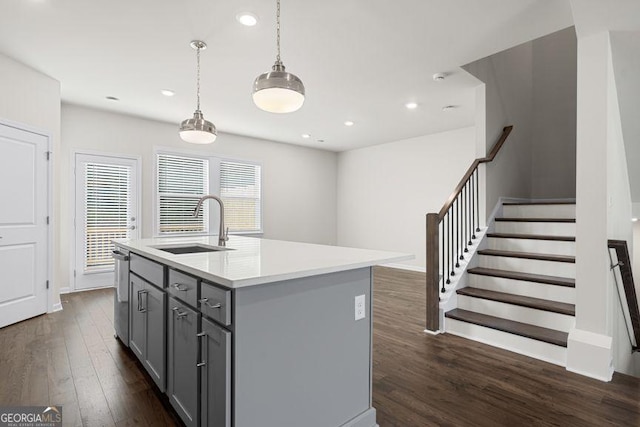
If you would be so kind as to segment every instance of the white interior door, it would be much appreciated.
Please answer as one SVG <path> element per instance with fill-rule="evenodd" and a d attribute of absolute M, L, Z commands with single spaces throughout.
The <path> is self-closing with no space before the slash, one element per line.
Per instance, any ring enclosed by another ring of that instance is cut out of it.
<path fill-rule="evenodd" d="M 49 175 L 47 155 L 49 141 L 48 137 L 0 123 L 0 328 L 7 325 L 47 312 L 48 232 L 47 228 Z"/>
<path fill-rule="evenodd" d="M 112 239 L 139 238 L 138 195 L 138 163 L 136 159 L 111 156 L 76 154 L 75 161 L 75 241 L 74 290 L 80 290 L 99 287 L 112 286 L 114 282 L 114 261 L 111 256 L 113 248 Z"/>

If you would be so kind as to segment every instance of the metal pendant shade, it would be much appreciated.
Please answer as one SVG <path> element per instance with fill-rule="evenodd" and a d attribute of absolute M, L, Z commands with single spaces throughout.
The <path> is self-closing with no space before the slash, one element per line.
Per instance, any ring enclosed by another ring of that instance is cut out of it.
<path fill-rule="evenodd" d="M 271 71 L 262 74 L 255 79 L 253 87 L 253 100 L 257 107 L 265 111 L 275 113 L 288 113 L 296 111 L 302 107 L 305 99 L 305 88 L 300 78 L 293 74 L 285 71 L 285 67 L 280 58 L 280 0 L 277 0 L 277 57 Z"/>
<path fill-rule="evenodd" d="M 187 142 L 195 144 L 209 144 L 214 142 L 217 136 L 216 128 L 214 124 L 204 118 L 200 108 L 200 50 L 206 49 L 206 43 L 196 40 L 191 42 L 191 47 L 197 50 L 197 107 L 192 118 L 187 119 L 182 122 L 180 126 L 179 133 L 181 139 Z"/>

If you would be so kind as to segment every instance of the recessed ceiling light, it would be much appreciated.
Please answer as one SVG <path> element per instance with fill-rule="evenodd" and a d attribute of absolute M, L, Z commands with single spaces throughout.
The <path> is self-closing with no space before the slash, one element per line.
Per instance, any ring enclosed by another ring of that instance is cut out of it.
<path fill-rule="evenodd" d="M 405 106 L 406 108 L 412 110 L 417 108 L 418 106 L 418 104 L 414 102 L 409 102 L 405 104 Z"/>
<path fill-rule="evenodd" d="M 449 105 L 442 107 L 442 111 L 447 112 L 451 111 L 457 108 L 457 106 L 455 105 Z"/>
<path fill-rule="evenodd" d="M 171 90 L 163 89 L 162 91 L 161 89 L 161 94 L 168 97 L 171 97 L 175 95 L 175 92 Z"/>
<path fill-rule="evenodd" d="M 255 26 L 257 23 L 257 18 L 254 14 L 244 12 L 246 13 L 240 13 L 236 16 L 236 20 L 240 23 L 245 26 Z"/>
<path fill-rule="evenodd" d="M 637 222 L 638 220 L 638 218 L 637 217 L 633 217 L 632 220 L 632 222 Z"/>
<path fill-rule="evenodd" d="M 345 121 L 344 124 L 345 126 L 349 126 L 349 127 L 354 125 L 354 122 L 352 121 Z"/>
<path fill-rule="evenodd" d="M 308 139 L 312 136 L 309 134 L 302 134 L 301 136 L 303 137 L 301 138 Z"/>
<path fill-rule="evenodd" d="M 107 96 L 105 97 L 107 100 L 114 101 L 119 101 L 119 98 L 112 96 Z"/>

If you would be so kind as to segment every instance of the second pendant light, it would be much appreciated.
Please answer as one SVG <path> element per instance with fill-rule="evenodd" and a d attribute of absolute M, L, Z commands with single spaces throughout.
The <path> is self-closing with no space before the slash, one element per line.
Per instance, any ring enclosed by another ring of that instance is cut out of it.
<path fill-rule="evenodd" d="M 255 79 L 253 87 L 253 100 L 256 106 L 265 111 L 275 113 L 288 113 L 296 111 L 302 107 L 305 99 L 305 89 L 301 80 L 295 75 L 285 71 L 285 67 L 281 60 L 280 51 L 280 0 L 277 0 L 277 12 L 276 16 L 277 20 L 277 54 L 275 63 L 270 71 L 262 74 Z"/>

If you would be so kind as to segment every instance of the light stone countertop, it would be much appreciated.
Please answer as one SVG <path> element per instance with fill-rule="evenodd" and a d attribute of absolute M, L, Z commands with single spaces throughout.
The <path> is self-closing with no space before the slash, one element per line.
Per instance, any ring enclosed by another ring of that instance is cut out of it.
<path fill-rule="evenodd" d="M 188 246 L 193 245 L 218 246 L 218 236 L 158 238 L 113 241 L 117 246 L 128 249 L 150 259 L 232 289 L 330 273 L 413 259 L 413 255 L 400 253 L 274 240 L 231 235 L 226 247 L 229 250 L 188 254 L 174 254 L 155 248 L 165 246 Z"/>

